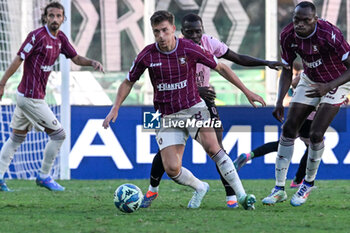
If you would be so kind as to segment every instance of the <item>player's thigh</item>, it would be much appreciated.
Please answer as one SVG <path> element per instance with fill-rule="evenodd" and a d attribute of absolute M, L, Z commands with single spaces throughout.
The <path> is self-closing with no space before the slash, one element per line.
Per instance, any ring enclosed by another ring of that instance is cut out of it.
<path fill-rule="evenodd" d="M 322 141 L 323 139 L 324 134 L 328 128 L 332 121 L 339 111 L 340 107 L 340 106 L 328 104 L 326 103 L 322 103 L 318 108 L 315 116 L 310 128 L 310 138 L 311 142 L 316 143 Z"/>
<path fill-rule="evenodd" d="M 28 120 L 33 124 L 34 128 L 38 131 L 44 131 L 48 129 L 52 131 L 58 130 L 58 129 L 62 128 L 61 124 L 60 123 L 57 119 L 55 115 L 45 101 L 41 99 L 36 99 L 26 98 L 22 96 L 18 96 L 20 97 L 17 97 L 17 106 L 20 107 L 23 113 Z"/>
<path fill-rule="evenodd" d="M 287 118 L 282 128 L 283 132 L 283 136 L 291 138 L 295 138 L 297 136 L 298 132 L 308 115 L 314 110 L 314 106 L 293 102 L 293 104 L 292 102 L 288 111 Z"/>
<path fill-rule="evenodd" d="M 173 176 L 177 175 L 181 168 L 182 164 L 182 159 L 184 151 L 185 146 L 181 144 L 177 144 L 179 145 L 173 145 L 163 148 L 161 151 L 162 162 L 165 170 L 167 173 Z"/>

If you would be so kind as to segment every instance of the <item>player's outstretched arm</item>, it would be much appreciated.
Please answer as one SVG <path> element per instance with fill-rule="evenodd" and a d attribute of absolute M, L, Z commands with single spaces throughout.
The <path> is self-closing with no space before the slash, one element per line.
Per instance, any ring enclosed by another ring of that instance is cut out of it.
<path fill-rule="evenodd" d="M 272 114 L 278 121 L 283 122 L 284 118 L 284 113 L 283 100 L 287 93 L 292 82 L 292 70 L 290 69 L 283 68 L 282 71 L 279 82 L 278 96 L 277 99 L 276 106 Z"/>
<path fill-rule="evenodd" d="M 71 59 L 76 65 L 85 66 L 91 66 L 96 70 L 103 72 L 104 72 L 103 67 L 101 63 L 95 60 L 90 59 L 85 57 L 79 56 L 81 55 L 77 55 Z"/>
<path fill-rule="evenodd" d="M 335 88 L 346 83 L 350 81 L 350 57 L 349 57 L 342 63 L 344 63 L 347 68 L 347 69 L 339 78 L 335 79 L 330 82 L 326 83 L 318 83 L 310 85 L 315 89 L 306 92 L 306 96 L 309 97 L 321 97 L 325 95 L 330 91 Z"/>
<path fill-rule="evenodd" d="M 21 64 L 23 60 L 17 55 L 12 62 L 8 68 L 5 72 L 0 82 L 0 102 L 2 98 L 2 97 L 4 93 L 4 89 L 6 84 L 8 80 L 17 70 Z"/>
<path fill-rule="evenodd" d="M 262 97 L 254 93 L 247 88 L 241 81 L 238 77 L 229 67 L 222 63 L 218 63 L 218 64 L 215 69 L 215 70 L 227 80 L 241 90 L 246 96 L 248 100 L 252 106 L 257 107 L 255 103 L 255 102 L 259 102 L 262 106 L 266 106 L 266 104 Z"/>
<path fill-rule="evenodd" d="M 115 102 L 109 113 L 106 117 L 103 123 L 103 127 L 106 129 L 109 127 L 110 121 L 115 122 L 117 118 L 119 109 L 121 105 L 129 94 L 134 84 L 134 82 L 131 82 L 127 79 L 125 79 L 121 84 L 118 89 L 117 95 L 115 101 Z"/>
<path fill-rule="evenodd" d="M 246 55 L 238 54 L 229 49 L 228 50 L 221 58 L 224 58 L 233 62 L 240 65 L 245 66 L 268 66 L 269 68 L 278 70 L 280 67 L 289 68 L 288 66 L 281 62 L 277 61 L 270 61 L 256 58 Z"/>

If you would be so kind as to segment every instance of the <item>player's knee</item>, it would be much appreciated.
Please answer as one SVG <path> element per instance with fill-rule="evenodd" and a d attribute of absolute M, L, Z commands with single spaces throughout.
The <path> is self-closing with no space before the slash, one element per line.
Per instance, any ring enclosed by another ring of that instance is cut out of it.
<path fill-rule="evenodd" d="M 65 132 L 63 128 L 61 128 L 49 134 L 50 139 L 53 140 L 65 140 L 66 136 Z"/>
<path fill-rule="evenodd" d="M 310 142 L 313 144 L 319 143 L 323 141 L 324 133 L 323 133 L 319 131 L 311 131 L 310 134 Z"/>
<path fill-rule="evenodd" d="M 11 140 L 17 143 L 21 143 L 25 141 L 26 135 L 27 134 L 23 134 L 11 133 L 11 134 L 10 138 L 13 139 Z"/>
<path fill-rule="evenodd" d="M 178 166 L 175 164 L 167 164 L 169 165 L 164 165 L 164 169 L 168 176 L 170 177 L 174 177 L 179 174 L 181 167 L 182 166 Z"/>
<path fill-rule="evenodd" d="M 283 133 L 282 133 L 284 137 L 289 138 L 296 138 L 297 134 L 296 130 L 294 130 L 296 129 L 290 126 L 283 126 Z"/>

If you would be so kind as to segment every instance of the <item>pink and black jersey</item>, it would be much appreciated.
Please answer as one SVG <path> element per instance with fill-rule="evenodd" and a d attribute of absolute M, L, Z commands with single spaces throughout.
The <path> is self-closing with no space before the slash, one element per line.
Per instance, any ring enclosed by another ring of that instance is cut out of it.
<path fill-rule="evenodd" d="M 282 61 L 290 66 L 295 59 L 298 53 L 302 60 L 305 74 L 313 81 L 322 83 L 329 82 L 339 77 L 346 69 L 345 65 L 342 62 L 348 58 L 350 49 L 349 45 L 344 38 L 341 32 L 337 27 L 326 21 L 322 20 L 318 20 L 314 32 L 306 38 L 302 38 L 297 35 L 296 34 L 292 23 L 286 26 L 281 33 L 280 41 L 281 45 L 281 53 Z"/>
<path fill-rule="evenodd" d="M 24 60 L 24 70 L 21 82 L 18 87 L 18 92 L 29 98 L 42 99 L 45 97 L 48 78 L 60 53 L 64 54 L 68 58 L 76 57 L 77 53 L 70 43 L 68 39 L 63 32 L 59 31 L 56 37 L 51 34 L 46 25 L 29 33 L 26 39 L 23 43 L 17 54 Z"/>
<path fill-rule="evenodd" d="M 202 47 L 207 51 L 217 57 L 222 57 L 228 50 L 228 46 L 222 42 L 215 38 L 205 34 L 203 34 L 201 39 L 200 46 Z M 198 63 L 196 67 L 196 78 L 197 86 L 202 87 L 208 87 L 209 85 L 210 73 L 210 68 L 202 64 Z"/>
<path fill-rule="evenodd" d="M 154 108 L 165 115 L 175 113 L 183 109 L 187 109 L 201 101 L 196 84 L 196 64 L 201 63 L 211 68 L 215 68 L 217 65 L 216 58 L 212 55 L 191 41 L 186 39 L 176 39 L 176 46 L 174 50 L 169 52 L 165 52 L 161 51 L 156 43 L 147 46 L 137 56 L 130 71 L 129 71 L 127 79 L 132 82 L 137 81 L 145 70 L 147 67 L 149 72 L 154 91 Z"/>

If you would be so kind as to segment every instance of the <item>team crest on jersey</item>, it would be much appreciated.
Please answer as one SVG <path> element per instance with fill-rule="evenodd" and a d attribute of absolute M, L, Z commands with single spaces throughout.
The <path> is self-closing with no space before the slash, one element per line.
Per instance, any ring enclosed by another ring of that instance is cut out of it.
<path fill-rule="evenodd" d="M 180 65 L 185 65 L 187 61 L 186 57 L 180 57 L 179 59 Z"/>

